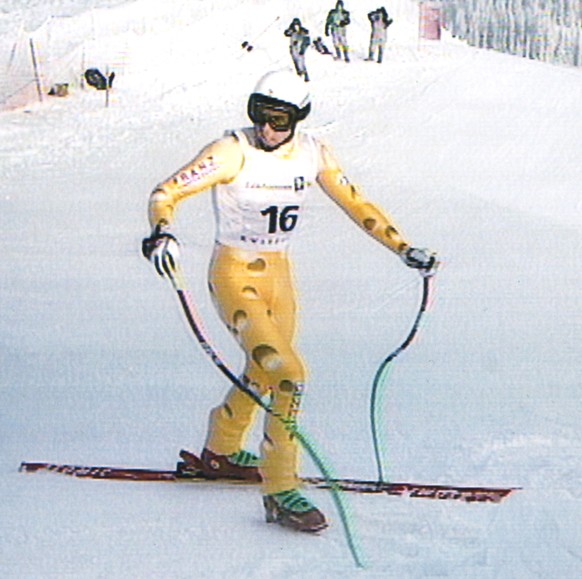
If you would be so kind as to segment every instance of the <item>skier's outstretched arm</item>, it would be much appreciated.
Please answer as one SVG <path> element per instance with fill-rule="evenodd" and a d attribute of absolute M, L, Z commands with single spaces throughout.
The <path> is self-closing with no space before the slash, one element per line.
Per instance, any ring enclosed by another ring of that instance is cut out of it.
<path fill-rule="evenodd" d="M 433 275 L 436 271 L 438 264 L 435 254 L 427 250 L 412 247 L 392 218 L 387 212 L 365 198 L 359 188 L 348 180 L 340 166 L 326 145 L 320 143 L 320 167 L 317 179 L 319 184 L 326 194 L 342 208 L 353 221 L 357 224 L 368 234 L 398 255 L 408 267 L 420 270 L 423 275 Z"/>
<path fill-rule="evenodd" d="M 174 218 L 177 205 L 186 198 L 208 189 L 217 184 L 231 181 L 238 173 L 244 161 L 243 153 L 235 137 L 231 136 L 214 142 L 203 149 L 192 161 L 156 187 L 149 197 L 148 216 L 152 230 L 150 236 L 142 241 L 142 252 L 146 258 L 152 262 L 160 275 L 172 278 L 179 255 L 179 243 L 170 230 Z"/>
<path fill-rule="evenodd" d="M 219 183 L 225 183 L 231 181 L 238 173 L 244 161 L 242 150 L 234 136 L 228 136 L 214 142 L 205 147 L 193 160 L 155 188 L 150 196 L 148 210 L 148 219 L 153 230 L 157 227 L 168 227 L 173 223 L 175 211 L 178 204 L 186 198 L 208 189 Z"/>
<path fill-rule="evenodd" d="M 338 163 L 326 145 L 320 143 L 321 157 L 321 163 L 317 180 L 323 191 L 345 211 L 349 217 L 367 233 L 394 252 L 399 254 L 410 246 L 390 215 L 376 205 L 365 198 L 359 187 L 349 181 Z"/>

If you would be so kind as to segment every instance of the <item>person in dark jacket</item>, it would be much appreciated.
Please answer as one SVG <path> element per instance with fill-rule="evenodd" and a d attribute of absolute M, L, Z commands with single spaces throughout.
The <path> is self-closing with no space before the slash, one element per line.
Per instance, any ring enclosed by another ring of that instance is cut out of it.
<path fill-rule="evenodd" d="M 307 82 L 309 78 L 306 68 L 305 59 L 305 54 L 310 43 L 309 31 L 303 27 L 299 18 L 294 18 L 289 27 L 285 30 L 284 35 L 290 38 L 290 52 L 297 74 Z"/>
<path fill-rule="evenodd" d="M 349 63 L 349 47 L 347 41 L 346 28 L 350 23 L 350 14 L 344 7 L 343 0 L 338 0 L 335 8 L 329 11 L 326 21 L 325 28 L 325 35 L 328 36 L 331 34 L 336 54 L 336 60 L 340 60 L 343 56 L 344 61 Z"/>

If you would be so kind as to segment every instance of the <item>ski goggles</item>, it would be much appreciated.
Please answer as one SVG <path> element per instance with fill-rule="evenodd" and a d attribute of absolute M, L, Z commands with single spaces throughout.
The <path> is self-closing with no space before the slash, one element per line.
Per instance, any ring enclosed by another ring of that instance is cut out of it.
<path fill-rule="evenodd" d="M 260 125 L 268 124 L 274 131 L 283 132 L 293 129 L 298 120 L 296 108 L 283 104 L 276 104 L 264 102 L 259 99 L 252 99 L 249 108 L 249 116 L 253 123 Z"/>

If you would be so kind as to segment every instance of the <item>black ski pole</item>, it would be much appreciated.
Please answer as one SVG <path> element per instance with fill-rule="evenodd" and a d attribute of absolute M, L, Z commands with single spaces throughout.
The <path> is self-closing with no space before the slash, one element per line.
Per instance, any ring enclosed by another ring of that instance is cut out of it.
<path fill-rule="evenodd" d="M 370 416 L 372 436 L 375 456 L 378 472 L 378 483 L 385 482 L 384 477 L 380 444 L 379 441 L 377 420 L 378 408 L 378 397 L 381 387 L 384 383 L 384 376 L 389 366 L 394 359 L 408 347 L 414 338 L 419 328 L 420 322 L 427 308 L 430 291 L 430 276 L 425 276 L 423 282 L 421 304 L 411 329 L 403 342 L 383 360 L 376 373 L 374 378 L 370 402 Z"/>
<path fill-rule="evenodd" d="M 355 564 L 359 568 L 363 568 L 364 564 L 355 541 L 355 537 L 350 525 L 348 512 L 341 496 L 341 492 L 329 469 L 315 448 L 314 443 L 310 441 L 308 436 L 294 424 L 289 424 L 282 415 L 275 413 L 271 407 L 263 401 L 261 397 L 251 389 L 229 369 L 205 336 L 198 318 L 194 304 L 186 285 L 184 275 L 179 263 L 176 263 L 175 270 L 165 272 L 171 274 L 169 278 L 177 294 L 188 323 L 198 342 L 215 365 L 229 380 L 233 385 L 249 396 L 264 410 L 281 421 L 294 435 L 320 471 L 332 494 L 333 500 L 341 520 L 348 545 Z"/>
<path fill-rule="evenodd" d="M 280 18 L 280 16 L 277 16 L 274 21 L 270 22 L 267 26 L 250 41 L 244 40 L 241 45 L 241 48 L 247 50 L 248 52 L 252 51 L 254 47 L 254 43 L 274 25 Z"/>

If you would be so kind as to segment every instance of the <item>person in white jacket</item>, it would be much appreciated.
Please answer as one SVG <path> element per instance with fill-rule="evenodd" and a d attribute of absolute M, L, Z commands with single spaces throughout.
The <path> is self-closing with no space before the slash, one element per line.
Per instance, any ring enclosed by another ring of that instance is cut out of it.
<path fill-rule="evenodd" d="M 377 58 L 377 62 L 381 64 L 387 39 L 387 29 L 394 21 L 389 17 L 386 8 L 382 7 L 368 13 L 368 18 L 371 25 L 371 33 L 369 49 L 369 56 L 367 60 L 372 61 Z"/>

